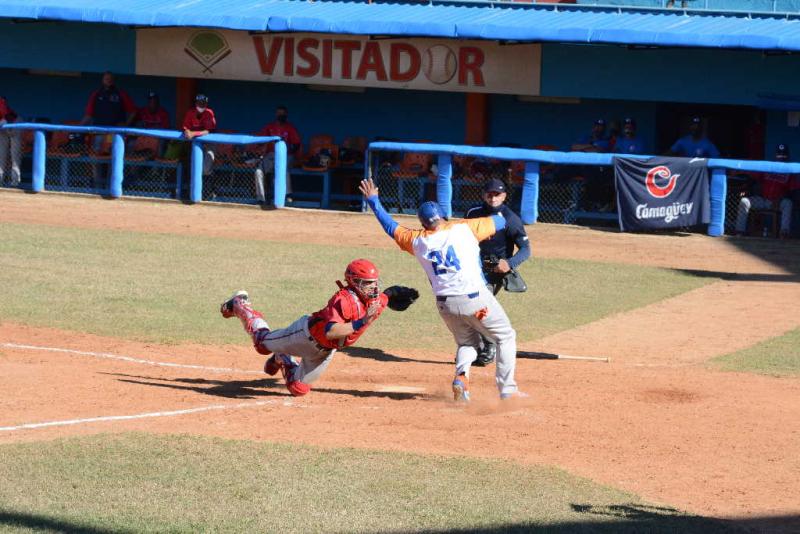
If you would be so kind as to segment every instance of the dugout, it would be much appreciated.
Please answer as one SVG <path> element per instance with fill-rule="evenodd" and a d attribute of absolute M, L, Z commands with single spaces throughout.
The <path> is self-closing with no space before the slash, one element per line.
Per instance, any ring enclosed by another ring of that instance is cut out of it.
<path fill-rule="evenodd" d="M 209 95 L 222 129 L 250 133 L 272 119 L 275 104 L 285 104 L 304 138 L 319 133 L 414 140 L 423 139 L 441 143 L 547 145 L 565 149 L 599 117 L 611 121 L 635 116 L 646 147 L 659 154 L 679 135 L 690 115 L 707 116 L 709 134 L 727 157 L 752 158 L 752 127 L 757 119 L 764 125 L 758 144 L 768 154 L 777 141 L 787 143 L 794 154 L 800 153 L 798 134 L 800 63 L 798 59 L 800 18 L 796 12 L 770 13 L 634 7 L 523 5 L 513 3 L 435 2 L 423 5 L 384 3 L 295 2 L 280 0 L 271 3 L 200 0 L 187 6 L 133 0 L 122 8 L 110 0 L 79 4 L 65 0 L 37 0 L 24 4 L 0 0 L 0 70 L 4 94 L 21 115 L 60 121 L 79 119 L 89 93 L 98 85 L 99 73 L 109 69 L 117 74 L 118 82 L 142 106 L 147 91 L 156 90 L 175 121 L 189 105 L 195 91 Z M 193 38 L 199 32 L 220 36 L 222 46 L 194 50 Z M 347 76 L 341 58 L 350 46 L 352 63 Z M 418 61 L 417 74 L 412 80 L 409 64 Z M 439 73 L 427 69 L 438 60 Z M 725 2 L 715 2 L 714 9 L 726 8 Z"/>

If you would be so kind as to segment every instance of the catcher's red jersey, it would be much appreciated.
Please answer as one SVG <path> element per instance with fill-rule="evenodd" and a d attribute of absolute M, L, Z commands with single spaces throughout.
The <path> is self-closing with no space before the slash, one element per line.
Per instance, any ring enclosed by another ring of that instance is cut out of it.
<path fill-rule="evenodd" d="M 331 322 L 340 323 L 345 323 L 364 318 L 366 314 L 367 307 L 353 290 L 347 288 L 343 288 L 332 296 L 326 307 L 312 314 L 309 320 L 309 331 L 316 342 L 327 348 L 336 349 L 352 345 L 368 328 L 370 324 L 364 325 L 361 329 L 342 339 L 326 339 L 326 325 Z M 372 320 L 376 320 L 386 307 L 388 303 L 388 298 L 383 292 L 377 297 L 380 302 L 380 307 Z"/>

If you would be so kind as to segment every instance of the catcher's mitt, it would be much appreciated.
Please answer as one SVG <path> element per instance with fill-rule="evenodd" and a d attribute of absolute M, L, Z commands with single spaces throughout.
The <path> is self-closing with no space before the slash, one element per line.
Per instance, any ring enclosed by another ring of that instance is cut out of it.
<path fill-rule="evenodd" d="M 416 289 L 408 287 L 395 285 L 387 288 L 384 291 L 388 298 L 388 307 L 393 310 L 398 311 L 404 311 L 420 296 Z"/>

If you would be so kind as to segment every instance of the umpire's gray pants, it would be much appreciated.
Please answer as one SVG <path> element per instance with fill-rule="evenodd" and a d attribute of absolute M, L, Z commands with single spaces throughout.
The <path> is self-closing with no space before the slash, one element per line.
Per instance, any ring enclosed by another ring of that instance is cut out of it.
<path fill-rule="evenodd" d="M 286 328 L 270 331 L 265 337 L 259 337 L 258 342 L 268 350 L 276 354 L 283 353 L 300 359 L 300 367 L 293 377 L 309 385 L 319 378 L 327 368 L 336 350 L 322 347 L 313 339 L 308 330 L 308 316 L 302 316 Z"/>
<path fill-rule="evenodd" d="M 437 298 L 437 307 L 444 322 L 453 335 L 458 347 L 456 355 L 456 375 L 463 373 L 468 376 L 471 365 L 477 357 L 477 349 L 481 343 L 481 334 L 497 344 L 496 369 L 496 384 L 500 394 L 514 394 L 518 389 L 514 378 L 516 361 L 516 334 L 504 310 L 497 300 L 486 288 L 482 287 L 477 297 L 471 299 L 468 295 L 450 296 L 445 299 Z M 486 308 L 486 315 L 480 320 L 475 314 Z"/>

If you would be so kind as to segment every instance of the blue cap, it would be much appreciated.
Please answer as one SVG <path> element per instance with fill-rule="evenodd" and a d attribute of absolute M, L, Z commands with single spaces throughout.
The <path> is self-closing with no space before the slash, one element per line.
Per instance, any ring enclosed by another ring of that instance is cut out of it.
<path fill-rule="evenodd" d="M 441 208 L 438 203 L 431 201 L 427 201 L 420 205 L 418 212 L 418 217 L 423 227 L 427 229 L 432 229 L 435 225 L 434 223 L 445 218 Z"/>

